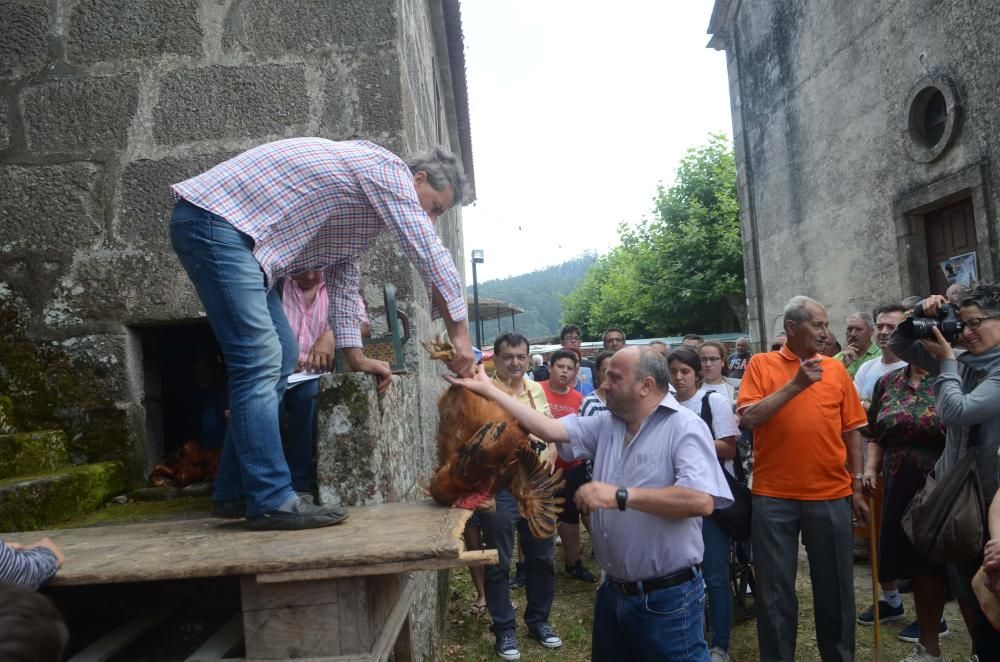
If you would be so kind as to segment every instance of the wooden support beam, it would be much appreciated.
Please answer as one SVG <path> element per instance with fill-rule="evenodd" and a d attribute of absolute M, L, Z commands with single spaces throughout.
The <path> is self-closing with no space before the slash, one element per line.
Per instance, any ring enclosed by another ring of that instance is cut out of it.
<path fill-rule="evenodd" d="M 256 582 L 262 584 L 331 579 L 345 577 L 368 576 L 405 573 L 416 570 L 441 570 L 459 567 L 467 567 L 498 564 L 497 549 L 461 552 L 458 559 L 419 560 L 360 566 L 345 566 L 320 569 L 278 572 L 256 575 Z"/>
<path fill-rule="evenodd" d="M 219 660 L 235 647 L 243 638 L 243 627 L 242 614 L 237 613 L 218 630 L 194 652 L 186 658 L 185 662 L 207 662 Z"/>

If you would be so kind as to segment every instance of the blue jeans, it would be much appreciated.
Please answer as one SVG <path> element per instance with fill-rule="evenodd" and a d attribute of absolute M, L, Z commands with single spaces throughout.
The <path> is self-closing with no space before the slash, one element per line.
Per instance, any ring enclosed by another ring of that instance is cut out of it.
<path fill-rule="evenodd" d="M 692 580 L 676 586 L 636 595 L 623 595 L 611 587 L 607 581 L 598 589 L 595 603 L 592 636 L 592 662 L 708 662 L 710 658 L 708 648 L 704 638 L 704 588 L 702 575 L 697 573 Z"/>
<path fill-rule="evenodd" d="M 702 534 L 704 545 L 703 570 L 708 600 L 708 615 L 713 647 L 728 651 L 732 620 L 732 595 L 730 591 L 729 554 L 730 538 L 707 516 L 703 521 Z"/>
<path fill-rule="evenodd" d="M 254 517 L 275 509 L 294 497 L 289 471 L 282 450 L 279 421 L 279 408 L 287 377 L 294 369 L 298 354 L 298 347 L 284 314 L 277 290 L 266 288 L 263 273 L 252 252 L 254 241 L 223 218 L 181 200 L 175 206 L 169 227 L 172 245 L 195 287 L 225 359 L 228 372 L 230 417 L 215 483 L 214 500 L 227 501 L 247 497 L 247 517 Z"/>
<path fill-rule="evenodd" d="M 496 508 L 494 512 L 481 512 L 480 517 L 486 546 L 498 550 L 498 564 L 484 567 L 484 576 L 487 608 L 493 620 L 492 631 L 497 634 L 514 631 L 516 627 L 516 615 L 510 604 L 509 572 L 513 550 L 513 536 L 515 525 L 518 531 L 526 570 L 527 582 L 525 588 L 527 603 L 524 615 L 524 622 L 530 626 L 548 622 L 555 591 L 554 548 L 554 538 L 540 539 L 533 537 L 527 525 L 527 520 L 520 517 L 515 499 L 508 490 L 503 490 L 495 496 Z"/>
<path fill-rule="evenodd" d="M 316 400 L 319 388 L 319 380 L 314 379 L 306 381 L 286 390 L 284 397 L 285 429 L 285 455 L 290 470 L 292 486 L 297 491 L 311 491 L 314 483 L 313 461 L 315 444 Z"/>

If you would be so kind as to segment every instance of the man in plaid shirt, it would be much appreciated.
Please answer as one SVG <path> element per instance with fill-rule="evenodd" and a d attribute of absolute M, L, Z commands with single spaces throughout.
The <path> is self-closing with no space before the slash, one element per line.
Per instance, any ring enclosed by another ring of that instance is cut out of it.
<path fill-rule="evenodd" d="M 274 285 L 278 279 L 310 269 L 323 269 L 329 297 L 329 322 L 350 369 L 374 374 L 380 394 L 391 386 L 389 364 L 364 356 L 359 328 L 358 291 L 361 255 L 387 229 L 420 272 L 432 303 L 432 315 L 442 317 L 457 354 L 447 367 L 459 375 L 474 375 L 474 357 L 469 336 L 464 291 L 455 264 L 434 230 L 434 221 L 465 196 L 465 179 L 457 158 L 439 148 L 403 160 L 375 144 L 363 141 L 335 142 L 318 138 L 295 138 L 258 146 L 172 187 L 175 206 L 170 225 L 171 243 L 195 286 L 224 355 L 229 372 L 230 420 L 215 483 L 213 514 L 223 517 L 246 517 L 251 528 L 292 529 L 326 526 L 342 522 L 348 513 L 338 506 L 318 506 L 294 493 L 281 447 L 278 414 L 287 376 L 294 370 L 299 352 Z"/>

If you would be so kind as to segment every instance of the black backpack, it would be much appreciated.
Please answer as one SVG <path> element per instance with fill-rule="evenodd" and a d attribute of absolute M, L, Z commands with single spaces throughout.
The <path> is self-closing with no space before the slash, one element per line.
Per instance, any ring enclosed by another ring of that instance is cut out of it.
<path fill-rule="evenodd" d="M 716 509 L 711 516 L 714 522 L 731 538 L 740 542 L 749 540 L 751 531 L 751 491 L 737 478 L 726 471 L 723 461 L 719 460 L 720 467 L 733 496 L 734 502 L 731 506 L 721 509 Z M 700 417 L 708 425 L 713 441 L 715 437 L 710 400 L 709 399 L 713 392 L 709 391 L 702 397 Z M 743 473 L 741 463 L 734 461 L 734 469 L 739 473 Z"/>

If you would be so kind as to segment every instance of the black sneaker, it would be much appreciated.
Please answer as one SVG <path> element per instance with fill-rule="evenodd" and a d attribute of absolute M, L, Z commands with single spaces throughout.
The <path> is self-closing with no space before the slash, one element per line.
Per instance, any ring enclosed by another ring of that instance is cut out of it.
<path fill-rule="evenodd" d="M 901 604 L 897 607 L 890 606 L 889 603 L 883 600 L 879 600 L 879 623 L 888 623 L 905 619 L 905 607 Z M 874 607 L 870 607 L 866 610 L 857 616 L 857 623 L 866 626 L 872 626 L 874 623 Z"/>
<path fill-rule="evenodd" d="M 509 583 L 511 589 L 524 587 L 527 583 L 526 568 L 524 562 L 516 562 L 515 576 Z"/>
<path fill-rule="evenodd" d="M 211 514 L 214 517 L 224 519 L 241 519 L 245 517 L 246 501 L 243 499 L 220 501 L 213 500 Z"/>
<path fill-rule="evenodd" d="M 917 621 L 913 621 L 899 633 L 898 638 L 902 641 L 912 643 L 919 643 L 919 625 Z M 945 619 L 942 617 L 939 623 L 938 634 L 939 638 L 944 638 L 950 636 L 951 634 Z"/>
<path fill-rule="evenodd" d="M 542 623 L 535 625 L 528 625 L 528 635 L 537 640 L 542 646 L 551 649 L 562 647 L 562 640 L 558 637 L 547 623 Z"/>
<path fill-rule="evenodd" d="M 498 657 L 504 660 L 512 661 L 520 659 L 520 654 L 516 638 L 513 632 L 496 633 L 495 645 L 494 649 Z"/>
<path fill-rule="evenodd" d="M 581 560 L 577 560 L 573 566 L 565 566 L 565 571 L 571 578 L 590 583 L 596 582 L 596 577 L 583 566 Z"/>
<path fill-rule="evenodd" d="M 247 519 L 249 528 L 259 530 L 292 530 L 318 528 L 338 524 L 347 519 L 348 513 L 344 508 L 337 506 L 317 506 L 297 496 L 279 508 L 259 516 Z"/>

